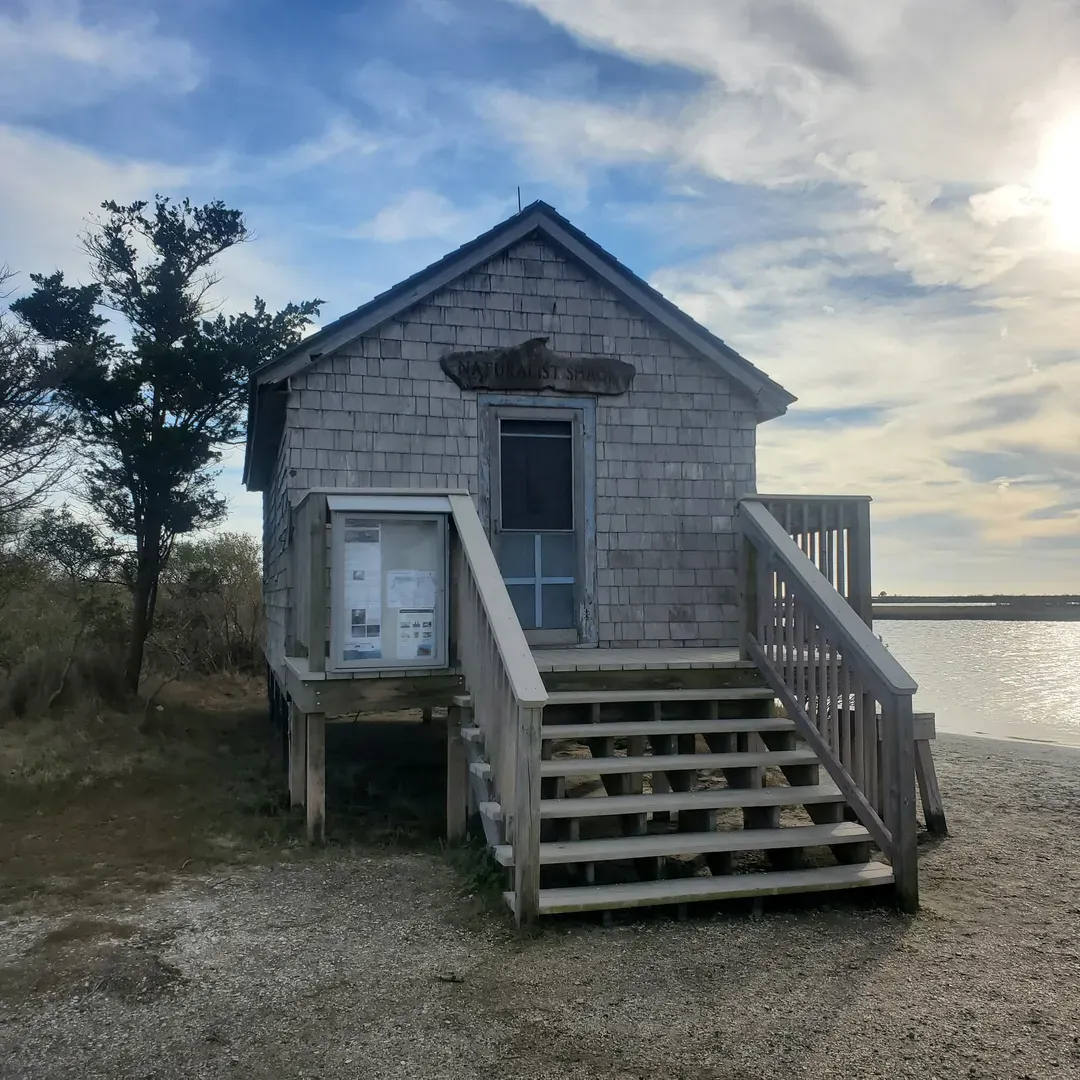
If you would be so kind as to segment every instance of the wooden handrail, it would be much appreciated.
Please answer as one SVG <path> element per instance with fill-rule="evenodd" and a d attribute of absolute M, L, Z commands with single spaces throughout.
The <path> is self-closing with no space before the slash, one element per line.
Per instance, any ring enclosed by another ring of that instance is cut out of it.
<path fill-rule="evenodd" d="M 917 685 L 810 557 L 821 555 L 820 550 L 803 551 L 761 500 L 752 497 L 740 501 L 737 520 L 743 536 L 742 556 L 743 654 L 756 662 L 801 734 L 811 746 L 857 816 L 892 863 L 898 903 L 906 911 L 918 908 L 918 857 L 914 798 L 915 776 L 913 698 Z M 825 564 L 832 558 L 826 544 Z"/>
<path fill-rule="evenodd" d="M 449 495 L 456 536 L 454 555 L 455 634 L 458 655 L 472 701 L 474 721 L 482 733 L 506 840 L 514 847 L 514 910 L 518 924 L 532 922 L 538 917 L 540 884 L 540 809 L 541 731 L 543 711 L 548 695 L 470 495 Z"/>
<path fill-rule="evenodd" d="M 745 531 L 763 541 L 771 550 L 772 557 L 783 564 L 788 573 L 804 587 L 803 599 L 842 636 L 846 657 L 853 660 L 893 694 L 913 695 L 918 688 L 917 684 L 822 574 L 806 557 L 780 524 L 757 499 L 743 499 L 738 510 Z"/>
<path fill-rule="evenodd" d="M 456 529 L 465 555 L 472 569 L 479 597 L 494 635 L 497 647 L 514 696 L 521 705 L 528 707 L 542 707 L 547 701 L 547 692 L 496 561 L 471 496 L 452 493 L 449 497 Z"/>

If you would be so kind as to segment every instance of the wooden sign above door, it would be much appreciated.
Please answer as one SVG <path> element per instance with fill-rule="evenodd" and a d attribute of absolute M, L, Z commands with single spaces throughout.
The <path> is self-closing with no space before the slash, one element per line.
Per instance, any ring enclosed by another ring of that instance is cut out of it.
<path fill-rule="evenodd" d="M 511 347 L 481 351 L 453 352 L 442 358 L 441 366 L 446 375 L 462 389 L 501 391 L 537 391 L 547 389 L 573 393 L 615 395 L 624 393 L 632 386 L 635 370 L 631 364 L 609 357 L 570 357 L 557 354 L 547 349 L 547 337 L 537 337 Z"/>

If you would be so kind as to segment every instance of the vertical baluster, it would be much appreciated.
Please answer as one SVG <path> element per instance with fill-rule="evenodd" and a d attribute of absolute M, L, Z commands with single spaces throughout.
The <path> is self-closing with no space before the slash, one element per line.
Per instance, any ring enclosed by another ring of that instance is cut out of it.
<path fill-rule="evenodd" d="M 841 741 L 842 735 L 842 713 L 841 690 L 841 660 L 838 643 L 834 640 L 831 650 L 830 681 L 832 690 L 831 705 L 832 729 L 835 742 L 833 749 L 839 759 L 843 761 Z"/>
<path fill-rule="evenodd" d="M 845 523 L 845 503 L 841 500 L 837 506 L 837 575 L 836 586 L 847 601 L 850 597 L 850 593 L 847 578 L 846 540 Z"/>
<path fill-rule="evenodd" d="M 827 743 L 835 756 L 838 749 L 836 743 L 836 712 L 835 708 L 837 692 L 834 676 L 835 666 L 833 660 L 835 649 L 835 643 L 827 636 L 824 649 L 825 655 L 824 673 L 825 735 Z"/>
<path fill-rule="evenodd" d="M 805 499 L 801 504 L 801 517 L 802 549 L 807 558 L 812 558 L 812 554 L 810 538 L 809 524 L 808 505 Z"/>
<path fill-rule="evenodd" d="M 757 584 L 757 611 L 758 623 L 756 637 L 763 650 L 767 652 L 766 633 L 769 617 L 771 597 L 768 587 L 770 557 L 767 551 L 759 549 L 756 562 Z"/>
<path fill-rule="evenodd" d="M 850 769 L 852 775 L 863 794 L 867 795 L 865 760 L 863 714 L 864 698 L 860 681 L 853 675 L 852 752 Z"/>
<path fill-rule="evenodd" d="M 834 553 L 833 548 L 833 538 L 829 512 L 829 503 L 823 499 L 820 503 L 820 519 L 823 543 L 823 559 L 825 576 L 835 588 L 836 583 L 833 562 Z"/>
<path fill-rule="evenodd" d="M 873 693 L 864 693 L 864 711 L 863 715 L 864 729 L 865 778 L 866 782 L 865 792 L 870 803 L 879 813 L 881 812 L 879 780 L 879 754 L 877 708 L 877 702 Z"/>
<path fill-rule="evenodd" d="M 816 674 L 818 692 L 816 721 L 819 732 L 828 740 L 828 679 L 829 663 L 827 653 L 827 641 L 824 627 L 819 626 Z"/>
<path fill-rule="evenodd" d="M 805 704 L 805 666 L 804 655 L 805 621 L 804 611 L 801 604 L 795 599 L 794 606 L 794 622 L 795 664 L 792 684 L 794 695 L 801 704 Z"/>
<path fill-rule="evenodd" d="M 851 668 L 841 655 L 840 703 L 841 761 L 850 772 L 853 766 L 852 741 L 853 737 L 851 700 L 852 676 Z"/>
<path fill-rule="evenodd" d="M 785 651 L 784 682 L 789 688 L 793 687 L 796 669 L 795 646 L 796 641 L 794 621 L 795 613 L 795 597 L 789 582 L 785 586 L 785 600 L 784 631 Z"/>
<path fill-rule="evenodd" d="M 775 568 L 771 568 L 768 577 L 767 588 L 770 602 L 769 607 L 768 631 L 769 637 L 768 654 L 773 663 L 777 663 L 778 655 L 778 574 Z"/>

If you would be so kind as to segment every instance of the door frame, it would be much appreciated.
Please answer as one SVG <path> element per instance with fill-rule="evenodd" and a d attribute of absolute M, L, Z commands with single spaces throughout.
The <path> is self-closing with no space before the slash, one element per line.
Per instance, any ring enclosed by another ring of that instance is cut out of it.
<path fill-rule="evenodd" d="M 526 631 L 528 639 L 538 647 L 548 644 L 575 644 L 579 647 L 595 647 L 598 641 L 596 602 L 596 403 L 594 399 L 581 397 L 544 397 L 482 393 L 477 395 L 479 475 L 478 496 L 480 517 L 492 542 L 496 536 L 499 481 L 499 421 L 504 418 L 561 420 L 572 419 L 559 413 L 571 412 L 579 429 L 579 437 L 575 439 L 575 470 L 580 479 L 579 490 L 575 492 L 575 514 L 581 514 L 580 531 L 581 543 L 578 558 L 580 585 L 578 592 L 576 640 L 544 640 L 551 632 Z M 554 631 L 558 636 L 566 632 Z"/>

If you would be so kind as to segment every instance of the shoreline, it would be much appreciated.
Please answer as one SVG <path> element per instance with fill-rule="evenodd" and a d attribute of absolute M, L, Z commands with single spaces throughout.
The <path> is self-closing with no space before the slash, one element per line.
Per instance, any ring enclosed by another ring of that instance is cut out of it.
<path fill-rule="evenodd" d="M 1043 739 L 987 733 L 946 731 L 939 728 L 935 740 L 930 743 L 932 751 L 938 746 L 954 742 L 958 745 L 967 743 L 996 745 L 999 750 L 1003 752 L 1020 748 L 1026 748 L 1036 752 L 1036 756 L 1047 760 L 1051 759 L 1074 760 L 1080 767 L 1080 743 L 1063 742 L 1052 739 Z"/>

